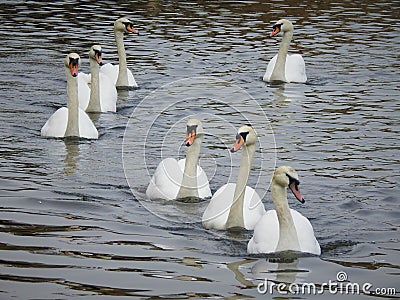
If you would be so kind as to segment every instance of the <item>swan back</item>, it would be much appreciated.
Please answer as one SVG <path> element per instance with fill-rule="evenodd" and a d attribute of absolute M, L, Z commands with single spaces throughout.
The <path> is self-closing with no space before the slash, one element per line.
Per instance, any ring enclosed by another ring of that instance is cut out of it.
<path fill-rule="evenodd" d="M 214 194 L 209 204 L 203 214 L 202 219 L 203 227 L 208 229 L 225 230 L 230 210 L 234 197 L 236 187 L 236 183 L 228 183 L 219 188 Z M 253 188 L 246 186 L 245 191 L 244 205 L 245 209 L 243 211 L 244 229 L 253 230 L 258 221 L 265 213 L 265 209 L 258 194 Z"/>

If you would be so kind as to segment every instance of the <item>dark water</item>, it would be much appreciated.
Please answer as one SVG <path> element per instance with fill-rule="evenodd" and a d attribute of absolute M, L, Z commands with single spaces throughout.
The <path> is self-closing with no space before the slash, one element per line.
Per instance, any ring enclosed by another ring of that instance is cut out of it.
<path fill-rule="evenodd" d="M 400 105 L 399 77 L 400 27 L 398 23 L 399 9 L 396 1 L 331 2 L 261 1 L 226 2 L 128 1 L 66 1 L 62 2 L 7 1 L 0 3 L 0 97 L 1 101 L 0 162 L 1 229 L 0 234 L 0 299 L 112 299 L 125 296 L 156 299 L 221 298 L 271 298 L 258 292 L 256 287 L 266 279 L 276 282 L 314 283 L 318 285 L 337 280 L 337 272 L 346 272 L 350 283 L 372 283 L 371 292 L 383 287 L 400 289 L 399 196 Z M 238 234 L 204 231 L 198 222 L 207 203 L 169 203 L 144 201 L 143 194 L 150 175 L 162 156 L 182 157 L 186 151 L 181 146 L 185 120 L 190 115 L 200 116 L 208 133 L 203 143 L 201 163 L 209 176 L 212 190 L 236 178 L 239 155 L 230 156 L 226 149 L 233 141 L 236 129 L 249 120 L 256 128 L 260 141 L 249 183 L 264 195 L 266 209 L 272 208 L 268 185 L 273 166 L 287 164 L 297 168 L 306 202 L 303 206 L 290 198 L 290 205 L 309 218 L 322 248 L 322 257 L 277 258 L 247 255 L 245 246 L 252 232 Z M 142 35 L 125 37 L 128 61 L 140 88 L 134 91 L 120 92 L 116 113 L 92 115 L 101 137 L 95 141 L 67 141 L 41 138 L 40 128 L 54 111 L 66 103 L 66 81 L 62 63 L 66 54 L 74 50 L 83 57 L 82 71 L 88 71 L 88 50 L 93 43 L 102 44 L 105 61 L 116 62 L 117 56 L 111 23 L 120 16 L 128 16 Z M 267 38 L 273 23 L 283 17 L 291 19 L 296 27 L 291 52 L 302 53 L 307 66 L 308 84 L 268 85 L 261 80 L 269 60 L 277 51 L 280 39 Z M 310 295 L 279 294 L 275 289 L 274 295 L 286 298 L 306 298 Z M 340 297 L 326 290 L 319 298 Z"/>

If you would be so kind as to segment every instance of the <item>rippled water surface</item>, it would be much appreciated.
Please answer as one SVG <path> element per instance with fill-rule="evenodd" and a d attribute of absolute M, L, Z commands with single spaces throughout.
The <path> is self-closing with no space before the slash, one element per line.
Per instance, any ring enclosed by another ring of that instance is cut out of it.
<path fill-rule="evenodd" d="M 399 197 L 400 125 L 399 57 L 400 43 L 399 9 L 396 1 L 348 1 L 324 3 L 309 1 L 299 4 L 295 1 L 200 1 L 196 2 L 160 1 L 77 1 L 48 2 L 35 1 L 8 1 L 0 3 L 0 96 L 1 100 L 0 213 L 0 299 L 112 299 L 126 296 L 157 299 L 220 298 L 269 298 L 257 292 L 257 285 L 265 281 L 323 284 L 336 279 L 338 272 L 346 272 L 349 283 L 372 283 L 371 292 L 382 286 L 400 289 Z M 298 170 L 306 203 L 302 205 L 289 196 L 289 205 L 309 218 L 322 248 L 322 257 L 273 257 L 248 255 L 245 248 L 252 232 L 232 233 L 203 230 L 199 220 L 207 202 L 193 203 L 146 201 L 143 196 L 149 177 L 161 158 L 168 156 L 183 157 L 186 150 L 180 144 L 184 137 L 185 118 L 191 115 L 200 116 L 208 133 L 203 142 L 201 163 L 209 176 L 212 192 L 226 182 L 235 180 L 240 155 L 227 152 L 238 127 L 249 121 L 256 128 L 260 141 L 248 184 L 264 195 L 266 209 L 272 209 L 268 185 L 274 165 L 291 165 Z M 130 18 L 141 33 L 124 37 L 129 64 L 140 87 L 133 91 L 119 91 L 117 112 L 91 116 L 101 136 L 95 141 L 68 141 L 41 138 L 40 128 L 54 111 L 66 103 L 66 84 L 62 59 L 73 50 L 82 56 L 82 71 L 89 72 L 88 50 L 95 43 L 102 44 L 105 62 L 118 62 L 112 26 L 114 20 L 122 16 Z M 306 84 L 269 85 L 261 80 L 268 62 L 277 51 L 281 37 L 268 39 L 272 24 L 283 16 L 293 21 L 295 30 L 290 52 L 302 54 L 306 62 L 308 79 Z M 309 297 L 304 295 L 286 294 L 286 298 Z M 337 297 L 326 289 L 322 297 Z"/>

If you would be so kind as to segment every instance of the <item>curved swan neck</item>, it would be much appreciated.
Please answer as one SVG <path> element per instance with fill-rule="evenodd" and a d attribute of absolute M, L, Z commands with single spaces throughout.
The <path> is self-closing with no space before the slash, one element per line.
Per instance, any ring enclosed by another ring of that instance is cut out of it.
<path fill-rule="evenodd" d="M 298 239 L 297 233 L 288 203 L 287 196 L 287 190 L 286 188 L 272 182 L 271 188 L 271 192 L 273 201 L 277 215 L 279 224 L 279 240 L 278 245 L 276 251 L 292 250 L 296 250 L 300 251 L 300 247 Z"/>
<path fill-rule="evenodd" d="M 192 145 L 188 149 L 186 154 L 186 158 L 184 172 L 182 181 L 180 189 L 178 193 L 177 198 L 193 197 L 198 197 L 197 174 L 197 167 L 199 159 L 200 151 L 202 140 L 202 134 L 198 134 L 195 139 Z"/>
<path fill-rule="evenodd" d="M 237 181 L 234 194 L 232 206 L 231 206 L 228 218 L 226 225 L 227 228 L 240 227 L 244 228 L 245 227 L 244 223 L 243 210 L 245 193 L 246 187 L 250 172 L 254 156 L 255 150 L 255 143 L 250 145 L 246 145 L 243 149 L 240 163 L 240 167 Z"/>
<path fill-rule="evenodd" d="M 86 109 L 87 112 L 101 112 L 100 95 L 99 73 L 99 65 L 95 60 L 91 59 L 90 60 L 91 79 L 90 94 L 90 98 L 88 106 Z"/>
<path fill-rule="evenodd" d="M 68 101 L 67 105 L 68 109 L 68 117 L 67 126 L 65 134 L 65 137 L 80 137 L 79 130 L 79 121 L 78 98 L 78 84 L 77 77 L 72 76 L 69 69 L 66 69 L 67 81 L 67 89 Z"/>
<path fill-rule="evenodd" d="M 285 73 L 286 61 L 289 47 L 291 40 L 293 36 L 293 32 L 291 31 L 287 31 L 285 32 L 284 32 L 282 40 L 280 46 L 275 65 L 270 78 L 271 81 L 281 81 L 285 82 L 286 80 Z"/>
<path fill-rule="evenodd" d="M 121 86 L 121 87 L 130 85 L 128 83 L 128 82 L 126 55 L 123 39 L 124 37 L 124 33 L 120 31 L 116 30 L 114 30 L 116 44 L 117 46 L 118 55 L 119 59 L 119 69 L 118 78 L 116 84 L 117 87 Z"/>

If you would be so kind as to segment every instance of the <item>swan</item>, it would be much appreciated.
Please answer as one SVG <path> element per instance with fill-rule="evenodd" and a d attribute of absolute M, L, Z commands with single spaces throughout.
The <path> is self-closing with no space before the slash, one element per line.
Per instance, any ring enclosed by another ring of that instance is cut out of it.
<path fill-rule="evenodd" d="M 278 54 L 272 58 L 267 67 L 263 80 L 267 82 L 276 81 L 305 83 L 307 80 L 305 69 L 305 63 L 303 57 L 299 54 L 288 55 L 288 49 L 293 36 L 293 25 L 289 20 L 281 19 L 273 26 L 273 30 L 270 35 L 270 37 L 276 36 L 279 32 L 283 32 L 283 37 L 280 46 Z"/>
<path fill-rule="evenodd" d="M 299 181 L 297 172 L 292 167 L 282 166 L 275 170 L 270 188 L 275 209 L 266 212 L 255 226 L 253 235 L 248 244 L 247 249 L 248 253 L 271 253 L 290 250 L 319 255 L 321 254 L 320 246 L 314 235 L 313 227 L 307 218 L 295 210 L 289 208 L 287 197 L 287 187 L 291 190 L 296 198 L 302 203 L 305 202 L 299 189 Z"/>
<path fill-rule="evenodd" d="M 131 71 L 127 69 L 126 54 L 123 39 L 125 31 L 127 33 L 131 32 L 137 34 L 139 34 L 137 30 L 133 28 L 133 24 L 126 18 L 120 18 L 114 22 L 114 31 L 115 39 L 117 46 L 119 61 L 119 65 L 115 65 L 108 63 L 102 66 L 101 71 L 103 73 L 110 77 L 114 82 L 117 88 L 119 87 L 124 88 L 137 88 L 138 86 L 135 80 Z"/>
<path fill-rule="evenodd" d="M 80 59 L 79 55 L 75 53 L 70 53 L 65 58 L 64 63 L 67 79 L 67 87 L 68 101 L 67 108 L 63 107 L 57 110 L 47 121 L 41 129 L 41 135 L 47 137 L 80 137 L 90 139 L 98 139 L 98 131 L 89 117 L 78 105 L 78 82 L 77 78 Z"/>
<path fill-rule="evenodd" d="M 203 169 L 198 164 L 199 156 L 202 139 L 204 134 L 202 124 L 198 119 L 189 119 L 187 122 L 187 128 L 185 144 L 188 148 L 185 159 L 177 160 L 173 158 L 167 158 L 160 162 L 153 175 L 146 191 L 146 197 L 151 200 L 158 199 L 172 200 L 190 197 L 203 198 L 211 197 L 211 192 L 207 176 Z"/>
<path fill-rule="evenodd" d="M 256 147 L 257 136 L 253 128 L 249 124 L 239 128 L 234 146 L 232 147 L 231 152 L 236 152 L 243 146 L 237 184 L 231 183 L 225 184 L 216 191 L 203 214 L 202 219 L 203 227 L 207 229 L 213 229 L 222 230 L 237 227 L 246 228 L 252 230 L 261 216 L 265 213 L 265 209 L 258 194 L 253 188 L 246 186 L 248 179 Z"/>
<path fill-rule="evenodd" d="M 116 103 L 118 95 L 115 85 L 108 76 L 99 72 L 101 64 L 103 66 L 102 57 L 102 50 L 100 45 L 93 45 L 89 51 L 90 71 L 91 71 L 90 75 L 80 72 L 78 75 L 78 92 L 79 106 L 87 112 L 116 112 Z"/>

